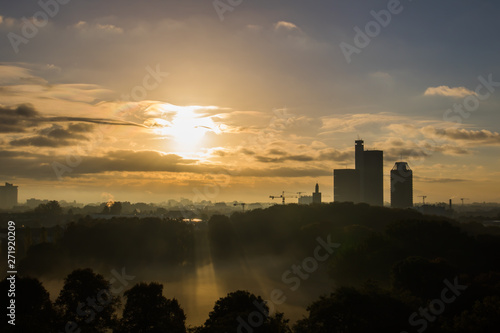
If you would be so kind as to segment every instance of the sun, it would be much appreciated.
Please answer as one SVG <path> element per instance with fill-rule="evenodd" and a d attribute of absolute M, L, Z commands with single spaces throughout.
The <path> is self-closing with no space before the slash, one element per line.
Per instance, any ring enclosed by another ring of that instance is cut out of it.
<path fill-rule="evenodd" d="M 209 132 L 217 132 L 217 127 L 210 117 L 205 117 L 201 116 L 195 112 L 196 107 L 184 107 L 180 110 L 177 110 L 176 114 L 168 120 L 164 119 L 156 119 L 155 121 L 157 125 L 161 125 L 157 132 L 162 136 L 171 140 L 172 148 L 181 153 L 194 153 L 199 151 L 206 142 L 205 135 Z"/>
<path fill-rule="evenodd" d="M 200 124 L 200 119 L 196 119 L 192 112 L 182 112 L 175 117 L 170 128 L 168 132 L 174 139 L 176 148 L 177 148 L 185 152 L 190 152 L 198 148 L 202 142 L 204 136 L 210 129 Z"/>

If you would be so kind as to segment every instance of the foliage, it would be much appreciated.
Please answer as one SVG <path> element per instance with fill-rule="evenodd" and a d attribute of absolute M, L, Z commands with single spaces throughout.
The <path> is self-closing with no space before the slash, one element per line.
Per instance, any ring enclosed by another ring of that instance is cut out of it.
<path fill-rule="evenodd" d="M 38 279 L 16 276 L 15 281 L 15 298 L 8 297 L 8 293 L 10 285 L 10 281 L 5 279 L 0 282 L 0 288 L 2 301 L 1 303 L 4 310 L 8 308 L 10 304 L 10 299 L 15 299 L 15 326 L 10 325 L 7 321 L 11 319 L 5 316 L 0 323 L 0 332 L 30 332 L 51 333 L 55 331 L 56 315 L 49 297 L 49 294 Z M 5 312 L 9 313 L 9 309 Z"/>
<path fill-rule="evenodd" d="M 162 295 L 163 285 L 156 283 L 144 284 L 146 283 L 139 283 L 125 293 L 127 300 L 121 321 L 117 333 L 152 333 L 161 332 L 186 333 L 185 322 L 186 317 L 176 298 L 172 300 L 166 298 Z"/>
<path fill-rule="evenodd" d="M 219 299 L 215 304 L 213 311 L 210 312 L 209 317 L 198 333 L 211 333 L 245 331 L 249 331 L 257 333 L 269 333 L 273 332 L 280 333 L 284 333 L 289 332 L 288 322 L 280 312 L 273 316 L 269 316 L 269 309 L 261 297 L 250 293 L 246 291 L 239 290 L 229 294 L 225 297 Z"/>
<path fill-rule="evenodd" d="M 350 287 L 342 287 L 327 297 L 322 297 L 308 307 L 309 316 L 299 321 L 294 328 L 294 332 L 301 333 L 333 333 L 350 332 L 355 333 L 360 332 L 396 332 L 406 325 L 408 313 L 411 311 L 407 306 L 389 294 L 377 289 L 358 290 Z"/>
<path fill-rule="evenodd" d="M 62 214 L 62 208 L 59 203 L 60 202 L 53 200 L 55 201 L 49 201 L 49 202 L 45 204 L 41 204 L 37 207 L 35 209 L 35 213 L 39 215 L 46 216 L 53 216 Z"/>
<path fill-rule="evenodd" d="M 124 218 L 120 217 L 109 220 L 82 219 L 77 223 L 73 223 L 68 225 L 62 237 L 52 244 L 40 247 L 45 251 L 41 255 L 39 250 L 29 251 L 27 257 L 22 261 L 23 271 L 27 274 L 56 276 L 79 267 L 125 266 L 138 270 L 154 265 L 161 266 L 179 266 L 193 262 L 194 246 L 193 227 L 185 223 L 166 219 L 152 218 Z"/>
<path fill-rule="evenodd" d="M 119 298 L 113 295 L 110 283 L 104 279 L 102 275 L 96 274 L 90 269 L 77 269 L 71 273 L 66 277 L 64 285 L 55 303 L 61 319 L 61 327 L 65 327 L 68 322 L 74 322 L 82 332 L 94 332 L 99 333 L 115 327 L 117 320 L 115 312 L 120 304 Z"/>
<path fill-rule="evenodd" d="M 318 244 L 317 238 L 331 235 L 331 241 L 342 244 L 324 263 L 337 287 L 334 293 L 309 304 L 307 317 L 297 322 L 293 330 L 298 333 L 328 332 L 401 331 L 408 327 L 408 316 L 428 306 L 430 301 L 440 297 L 444 279 L 451 281 L 457 277 L 469 287 L 456 301 L 446 306 L 446 311 L 434 322 L 430 323 L 427 332 L 487 332 L 496 327 L 500 295 L 500 239 L 497 231 L 474 224 L 462 225 L 446 218 L 425 216 L 413 210 L 396 210 L 359 204 L 346 204 L 315 205 L 315 206 L 283 205 L 226 216 L 213 216 L 208 223 L 192 225 L 170 219 L 117 217 L 107 220 L 87 217 L 67 226 L 63 234 L 54 243 L 32 245 L 20 267 L 25 273 L 42 276 L 58 271 L 64 272 L 75 267 L 104 267 L 126 265 L 132 269 L 151 268 L 150 272 L 162 268 L 171 269 L 178 268 L 189 273 L 198 264 L 208 264 L 216 258 L 214 268 L 217 274 L 220 267 L 241 268 L 241 263 L 260 262 L 260 258 L 284 258 L 289 262 L 296 262 L 308 257 Z M 265 332 L 289 332 L 288 321 L 279 313 L 269 317 L 264 315 L 268 310 L 261 298 L 244 291 L 236 291 L 218 300 L 204 325 L 189 330 L 198 333 L 242 331 Z M 121 329 L 130 331 L 151 330 L 168 322 L 164 313 L 175 313 L 179 324 L 184 314 L 177 301 L 164 298 L 159 284 L 139 284 L 128 292 Z M 78 304 L 95 295 L 104 286 L 102 277 L 78 270 L 69 275 L 64 288 L 56 302 L 63 324 L 71 318 L 76 321 Z M 102 326 L 93 327 L 99 320 L 84 323 L 91 313 L 83 311 L 81 329 L 98 332 L 113 326 L 117 314 L 115 305 L 106 315 L 109 320 L 101 320 Z M 366 285 L 367 280 L 375 281 L 380 288 Z M 76 281 L 94 281 L 98 283 L 81 285 Z M 178 324 L 181 332 L 185 325 Z"/>

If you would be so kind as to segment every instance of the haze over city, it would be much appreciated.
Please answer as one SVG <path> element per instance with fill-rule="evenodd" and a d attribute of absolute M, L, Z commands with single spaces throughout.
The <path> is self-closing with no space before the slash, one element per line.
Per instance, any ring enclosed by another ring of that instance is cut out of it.
<path fill-rule="evenodd" d="M 32 198 L 95 202 L 109 200 L 156 202 L 183 198 L 218 201 L 270 202 L 269 196 L 285 192 L 313 191 L 314 184 L 319 182 L 325 201 L 333 201 L 333 169 L 354 168 L 353 142 L 359 137 L 365 140 L 368 149 L 384 149 L 384 201 L 390 201 L 389 173 L 395 161 L 406 160 L 414 172 L 414 196 L 426 195 L 431 203 L 467 197 L 476 202 L 500 202 L 499 145 L 500 74 L 498 64 L 498 4 L 493 1 L 442 1 L 437 4 L 426 1 L 400 2 L 382 1 L 331 1 L 314 3 L 299 1 L 243 1 L 236 6 L 218 7 L 210 1 L 138 1 L 104 1 L 72 1 L 47 10 L 33 1 L 8 2 L 0 5 L 0 56 L 1 180 L 20 186 L 19 202 Z M 30 18 L 40 11 L 47 13 L 48 21 L 29 31 Z"/>

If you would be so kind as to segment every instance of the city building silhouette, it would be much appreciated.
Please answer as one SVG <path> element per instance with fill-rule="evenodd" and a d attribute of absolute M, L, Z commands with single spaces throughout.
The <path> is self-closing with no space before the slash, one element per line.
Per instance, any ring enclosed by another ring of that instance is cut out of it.
<path fill-rule="evenodd" d="M 364 202 L 372 205 L 383 206 L 383 151 L 379 150 L 364 150 L 364 140 L 355 140 L 355 169 L 334 169 L 334 201 L 350 201 L 355 203 L 360 202 Z"/>
<path fill-rule="evenodd" d="M 376 150 L 363 151 L 363 168 L 361 171 L 361 201 L 370 204 L 370 205 L 383 206 L 383 151 Z"/>
<path fill-rule="evenodd" d="M 315 204 L 321 204 L 322 199 L 321 192 L 319 192 L 319 184 L 317 183 L 316 182 L 315 191 L 312 195 L 312 203 Z"/>
<path fill-rule="evenodd" d="M 359 170 L 351 169 L 334 169 L 334 202 L 348 202 L 359 203 L 361 200 L 361 186 L 360 181 L 361 179 Z"/>
<path fill-rule="evenodd" d="M 14 185 L 6 182 L 4 186 L 0 186 L 0 208 L 3 209 L 10 209 L 17 205 L 18 203 L 18 186 L 14 186 Z"/>
<path fill-rule="evenodd" d="M 322 201 L 322 196 L 320 191 L 319 193 L 319 185 L 320 184 L 316 183 L 315 188 L 315 192 L 313 192 L 311 196 L 307 196 L 305 195 L 299 196 L 298 201 L 299 204 L 307 205 L 312 204 L 320 204 Z M 298 192 L 299 194 L 304 192 Z"/>
<path fill-rule="evenodd" d="M 391 172 L 390 180 L 391 182 L 391 207 L 396 208 L 408 208 L 413 207 L 413 172 L 410 168 L 407 162 L 396 162 Z"/>
<path fill-rule="evenodd" d="M 298 199 L 298 203 L 302 205 L 308 205 L 313 203 L 313 197 L 311 196 L 300 196 Z"/>

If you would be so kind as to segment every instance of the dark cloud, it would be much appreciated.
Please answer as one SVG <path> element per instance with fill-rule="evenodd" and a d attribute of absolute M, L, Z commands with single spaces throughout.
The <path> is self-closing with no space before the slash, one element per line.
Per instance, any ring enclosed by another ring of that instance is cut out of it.
<path fill-rule="evenodd" d="M 449 183 L 464 182 L 468 181 L 467 179 L 463 179 L 447 178 L 436 178 L 424 177 L 414 176 L 415 179 L 421 182 L 432 183 Z"/>
<path fill-rule="evenodd" d="M 33 127 L 37 125 L 36 119 L 40 114 L 34 109 L 32 105 L 27 104 L 23 104 L 16 107 L 0 107 L 0 133 L 19 133 L 24 132 L 27 127 Z"/>
<path fill-rule="evenodd" d="M 429 157 L 433 152 L 432 150 L 428 149 L 424 149 L 420 147 L 413 148 L 392 148 L 384 149 L 384 159 L 388 161 L 394 161 L 402 159 L 400 158 L 407 159 L 416 159 Z"/>
<path fill-rule="evenodd" d="M 67 129 L 73 132 L 82 133 L 89 132 L 93 130 L 94 126 L 90 124 L 80 123 L 78 123 L 74 124 L 69 124 Z"/>
<path fill-rule="evenodd" d="M 314 157 L 301 154 L 303 155 L 287 155 L 280 157 L 277 158 L 264 156 L 255 156 L 255 159 L 260 162 L 265 163 L 280 163 L 288 161 L 292 161 L 305 162 L 314 161 L 315 159 Z"/>
<path fill-rule="evenodd" d="M 282 168 L 262 169 L 253 169 L 247 168 L 238 173 L 239 176 L 260 177 L 313 177 L 330 176 L 332 171 L 318 168 L 300 168 L 280 167 Z"/>
<path fill-rule="evenodd" d="M 437 153 L 448 155 L 465 155 L 473 153 L 470 150 L 463 147 L 452 145 L 447 144 L 431 143 L 425 143 L 425 144 L 411 148 L 388 148 L 384 149 L 384 158 L 389 161 L 391 160 L 410 159 L 408 160 L 416 159 L 427 158 Z"/>
<path fill-rule="evenodd" d="M 56 179 L 56 175 L 52 167 L 51 163 L 54 162 L 54 157 L 38 154 L 29 153 L 20 151 L 4 151 L 6 150 L 0 152 L 0 163 L 2 166 L 0 169 L 0 177 L 7 178 L 26 178 L 39 180 L 42 179 Z"/>
<path fill-rule="evenodd" d="M 246 148 L 243 148 L 239 151 L 242 153 L 246 155 L 255 155 L 255 152 Z"/>
<path fill-rule="evenodd" d="M 57 169 L 63 177 L 79 177 L 92 174 L 103 174 L 107 172 L 161 172 L 207 174 L 220 174 L 236 176 L 265 177 L 317 177 L 330 175 L 331 171 L 319 168 L 296 168 L 288 167 L 256 169 L 252 168 L 246 168 L 238 171 L 228 170 L 220 166 L 201 164 L 196 160 L 185 159 L 175 154 L 165 154 L 155 151 L 142 151 L 118 150 L 109 152 L 102 156 L 72 156 L 71 161 L 78 161 L 77 165 L 68 166 L 66 161 L 68 157 L 63 155 L 53 156 L 14 151 L 0 151 L 0 163 L 3 167 L 0 171 L 0 177 L 13 177 L 37 179 L 57 179 Z"/>
<path fill-rule="evenodd" d="M 272 149 L 268 151 L 268 154 L 271 155 L 286 155 L 288 154 L 284 151 L 277 149 Z"/>
<path fill-rule="evenodd" d="M 48 122 L 82 122 L 98 124 L 124 126 L 147 127 L 143 125 L 131 122 L 121 121 L 123 120 L 118 120 L 103 118 L 97 118 L 75 117 L 47 117 L 41 119 L 41 121 Z"/>
<path fill-rule="evenodd" d="M 39 154 L 35 154 L 22 151 L 4 150 L 0 150 L 0 159 L 5 158 L 29 158 L 33 159 L 46 157 L 44 156 L 46 155 Z"/>
<path fill-rule="evenodd" d="M 325 149 L 316 154 L 306 155 L 308 154 L 289 154 L 284 151 L 277 149 L 272 149 L 267 152 L 269 156 L 261 155 L 255 156 L 255 160 L 262 163 L 283 163 L 289 161 L 301 162 L 322 161 L 342 161 L 349 160 L 353 158 L 353 153 L 342 152 L 335 149 L 329 149 Z"/>
<path fill-rule="evenodd" d="M 279 163 L 284 162 L 284 159 L 282 158 L 277 158 L 262 156 L 255 156 L 255 160 L 262 163 Z"/>
<path fill-rule="evenodd" d="M 85 157 L 81 157 L 81 161 L 77 167 L 73 168 L 73 174 L 92 174 L 106 172 L 173 172 L 212 173 L 223 172 L 224 168 L 211 165 L 197 164 L 198 160 L 186 159 L 174 154 L 165 154 L 155 151 L 115 150 L 117 151 L 111 151 L 102 156 Z M 60 162 L 63 163 L 64 159 Z"/>
<path fill-rule="evenodd" d="M 38 116 L 39 114 L 34 108 L 32 105 L 28 104 L 22 104 L 17 107 L 14 112 L 18 115 L 24 117 L 28 117 L 26 118 Z"/>
<path fill-rule="evenodd" d="M 324 161 L 334 161 L 339 162 L 352 160 L 354 157 L 354 152 L 351 151 L 347 152 L 340 151 L 333 148 L 327 148 L 329 149 L 322 150 L 319 155 L 318 159 Z"/>
<path fill-rule="evenodd" d="M 51 147 L 51 148 L 67 146 L 71 145 L 72 143 L 66 140 L 59 140 L 51 138 L 44 136 L 36 136 L 32 137 L 24 138 L 10 141 L 10 145 L 15 146 L 23 146 L 46 147 Z"/>
<path fill-rule="evenodd" d="M 203 174 L 228 173 L 225 169 L 217 166 L 198 164 L 196 160 L 185 159 L 175 154 L 164 154 L 154 151 L 142 151 L 118 150 L 109 152 L 102 156 L 70 156 L 62 155 L 54 156 L 14 151 L 0 151 L 0 177 L 19 177 L 37 179 L 57 179 L 57 169 L 63 177 L 77 177 L 90 174 L 99 174 L 109 172 L 181 172 Z M 30 143 L 48 145 L 52 143 L 50 140 L 45 142 L 38 138 L 31 138 Z M 67 162 L 68 157 L 73 162 L 70 167 Z"/>
<path fill-rule="evenodd" d="M 38 130 L 38 135 L 30 137 L 15 139 L 10 141 L 11 146 L 24 146 L 47 147 L 53 147 L 51 148 L 76 145 L 83 141 L 90 141 L 87 137 L 79 133 L 75 133 L 70 129 L 77 129 L 78 132 L 81 128 L 76 124 L 68 125 L 65 129 L 62 125 L 54 124 L 52 126 Z M 86 123 L 81 125 L 87 125 Z"/>
<path fill-rule="evenodd" d="M 57 117 L 48 117 L 42 116 L 31 104 L 23 104 L 13 107 L 0 107 L 0 133 L 21 133 L 25 132 L 27 128 L 37 127 L 45 123 L 76 122 L 81 124 L 72 124 L 73 128 L 69 128 L 70 131 L 77 132 L 85 132 L 91 129 L 91 124 L 100 124 L 122 126 L 131 126 L 144 127 L 144 125 L 120 120 L 104 118 L 72 117 L 59 116 Z"/>
<path fill-rule="evenodd" d="M 424 133 L 430 133 L 435 135 L 444 137 L 448 139 L 454 140 L 458 140 L 476 142 L 486 143 L 491 144 L 500 144 L 500 133 L 496 132 L 492 132 L 487 130 L 470 130 L 454 128 L 448 129 L 444 129 L 429 127 L 423 129 Z"/>

